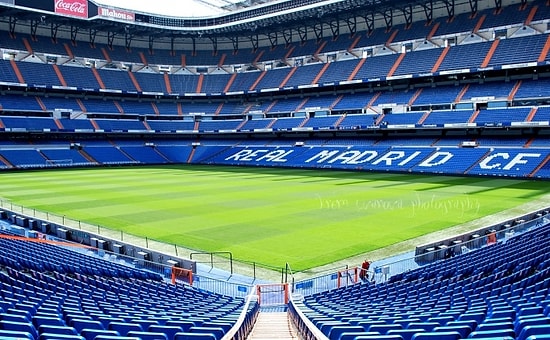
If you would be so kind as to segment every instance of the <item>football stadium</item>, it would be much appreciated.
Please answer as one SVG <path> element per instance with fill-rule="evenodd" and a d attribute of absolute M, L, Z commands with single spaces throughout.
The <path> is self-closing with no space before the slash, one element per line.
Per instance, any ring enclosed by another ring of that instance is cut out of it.
<path fill-rule="evenodd" d="M 177 340 L 282 339 L 352 340 L 356 339 L 429 340 L 488 339 L 527 340 L 550 338 L 550 0 L 175 0 L 165 13 L 105 0 L 0 0 L 0 335 L 0 339 L 146 339 Z"/>

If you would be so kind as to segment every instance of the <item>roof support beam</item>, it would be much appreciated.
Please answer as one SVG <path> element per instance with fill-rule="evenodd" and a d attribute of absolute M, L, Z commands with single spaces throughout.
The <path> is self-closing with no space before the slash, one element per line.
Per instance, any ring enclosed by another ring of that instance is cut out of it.
<path fill-rule="evenodd" d="M 285 42 L 286 46 L 287 46 L 292 43 L 292 37 L 293 33 L 292 29 L 284 29 L 282 32 L 283 38 Z"/>
<path fill-rule="evenodd" d="M 413 9 L 411 4 L 410 4 L 403 7 L 402 10 L 406 25 L 407 28 L 411 26 L 413 22 Z"/>
<path fill-rule="evenodd" d="M 215 37 L 209 37 L 210 41 L 211 40 L 213 48 L 213 53 L 214 55 L 217 54 L 218 50 L 218 42 L 217 37 L 213 36 Z"/>
<path fill-rule="evenodd" d="M 426 21 L 430 24 L 433 20 L 433 0 L 428 0 L 430 1 L 426 1 L 422 6 L 424 10 L 424 13 L 426 17 Z"/>
<path fill-rule="evenodd" d="M 477 13 L 478 9 L 478 0 L 469 0 L 469 1 L 471 12 L 472 15 Z"/>
<path fill-rule="evenodd" d="M 61 24 L 54 23 L 52 22 L 50 26 L 50 32 L 51 38 L 53 41 L 57 41 L 57 36 L 58 30 L 61 25 Z"/>
<path fill-rule="evenodd" d="M 175 39 L 176 39 L 173 35 L 170 40 L 171 55 L 175 56 L 176 55 L 175 48 Z"/>
<path fill-rule="evenodd" d="M 308 40 L 308 30 L 307 26 L 300 26 L 298 29 L 298 33 L 302 44 Z"/>
<path fill-rule="evenodd" d="M 71 25 L 70 32 L 70 38 L 72 43 L 75 44 L 77 39 L 79 28 L 77 26 Z"/>
<path fill-rule="evenodd" d="M 272 32 L 268 33 L 268 38 L 271 44 L 271 46 L 272 48 L 277 46 L 278 44 L 278 33 L 276 32 Z"/>
<path fill-rule="evenodd" d="M 313 25 L 313 29 L 316 37 L 318 42 L 320 40 L 323 38 L 323 23 L 321 22 Z"/>
<path fill-rule="evenodd" d="M 110 49 L 114 48 L 113 47 L 114 40 L 116 33 L 114 32 L 109 31 L 107 37 L 107 44 Z"/>
<path fill-rule="evenodd" d="M 357 30 L 357 17 L 352 17 L 348 19 L 346 19 L 346 23 L 348 28 L 350 32 L 350 35 L 353 36 L 356 34 Z"/>
<path fill-rule="evenodd" d="M 386 29 L 389 30 L 392 28 L 393 24 L 393 9 L 391 8 L 389 8 L 382 13 L 386 24 Z"/>
<path fill-rule="evenodd" d="M 340 34 L 340 22 L 338 18 L 337 18 L 334 20 L 329 22 L 329 26 L 331 30 L 333 39 L 336 39 Z"/>
<path fill-rule="evenodd" d="M 152 53 L 154 50 L 154 37 L 150 35 L 148 38 L 148 48 L 150 53 Z M 173 50 L 171 47 L 171 51 Z"/>
<path fill-rule="evenodd" d="M 367 12 L 364 16 L 365 23 L 367 27 L 369 33 L 373 32 L 375 27 L 375 17 L 374 12 Z"/>
<path fill-rule="evenodd" d="M 131 49 L 131 44 L 133 37 L 133 35 L 131 33 L 127 32 L 125 34 L 125 46 L 128 51 Z"/>
<path fill-rule="evenodd" d="M 253 51 L 256 51 L 258 49 L 259 45 L 259 39 L 258 34 L 255 34 L 250 36 L 250 40 L 253 47 Z"/>
<path fill-rule="evenodd" d="M 9 32 L 10 36 L 15 37 L 15 31 L 17 19 L 18 18 L 14 16 L 10 16 L 9 19 Z"/>
<path fill-rule="evenodd" d="M 95 41 L 97 34 L 97 29 L 91 28 L 90 27 L 89 34 L 89 43 L 93 46 L 95 45 Z"/>
<path fill-rule="evenodd" d="M 33 40 L 36 39 L 36 35 L 37 29 L 39 22 L 38 20 L 31 20 L 30 27 L 30 34 Z"/>
<path fill-rule="evenodd" d="M 444 1 L 447 11 L 448 17 L 451 18 L 455 16 L 455 0 L 446 0 Z"/>
<path fill-rule="evenodd" d="M 232 43 L 233 47 L 233 51 L 236 52 L 239 50 L 239 38 L 237 35 L 236 37 L 232 38 L 234 37 L 230 38 L 230 39 Z"/>

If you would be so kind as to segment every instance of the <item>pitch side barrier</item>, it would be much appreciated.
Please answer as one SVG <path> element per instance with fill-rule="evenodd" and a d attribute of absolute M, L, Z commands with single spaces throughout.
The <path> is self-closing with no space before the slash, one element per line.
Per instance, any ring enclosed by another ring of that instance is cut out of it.
<path fill-rule="evenodd" d="M 437 261 L 444 261 L 447 257 L 451 257 L 491 245 L 497 242 L 504 242 L 515 235 L 521 234 L 537 228 L 550 224 L 550 208 L 534 211 L 512 219 L 479 229 L 475 231 L 437 242 L 418 246 L 415 251 L 408 256 L 399 256 L 399 259 L 387 259 L 373 262 L 368 273 L 368 279 L 362 284 L 377 284 L 385 282 L 395 276 Z M 292 295 L 298 301 L 300 296 L 306 296 L 360 283 L 361 281 L 354 274 L 360 268 L 355 267 L 344 270 L 328 270 L 326 274 L 307 279 L 294 282 L 291 288 Z"/>
<path fill-rule="evenodd" d="M 168 281 L 172 280 L 173 267 L 180 268 L 192 273 L 192 282 L 188 282 L 188 276 L 177 280 L 178 283 L 188 284 L 198 289 L 235 297 L 244 297 L 254 292 L 254 284 L 245 282 L 233 282 L 209 275 L 202 270 L 198 270 L 196 262 L 179 256 L 176 248 L 176 254 L 151 248 L 152 244 L 146 243 L 141 245 L 123 241 L 120 233 L 120 238 L 116 238 L 117 233 L 112 233 L 109 238 L 105 235 L 109 230 L 97 226 L 93 226 L 49 213 L 44 213 L 34 209 L 28 209 L 0 199 L 0 219 L 9 222 L 12 226 L 11 231 L 16 235 L 32 238 L 42 237 L 53 240 L 62 240 L 88 246 L 87 251 L 92 251 L 100 257 L 113 261 L 122 262 L 133 267 L 147 270 L 161 275 Z M 130 235 L 124 235 L 127 239 Z M 95 228 L 96 232 L 91 231 Z"/>
<path fill-rule="evenodd" d="M 196 160 L 195 163 L 250 166 L 312 168 L 325 168 L 349 170 L 364 170 L 443 174 L 478 175 L 513 177 L 536 177 L 536 173 L 547 160 L 550 154 L 550 149 L 536 148 L 523 149 L 505 148 L 489 148 L 481 147 L 471 148 L 449 147 L 429 147 L 345 146 L 235 146 L 210 157 Z"/>

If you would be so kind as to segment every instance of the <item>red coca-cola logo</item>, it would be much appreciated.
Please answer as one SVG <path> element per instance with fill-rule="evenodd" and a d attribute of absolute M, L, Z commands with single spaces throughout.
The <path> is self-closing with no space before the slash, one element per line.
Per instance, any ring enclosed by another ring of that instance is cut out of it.
<path fill-rule="evenodd" d="M 88 18 L 88 4 L 87 0 L 55 0 L 55 13 L 69 15 L 84 18 Z"/>

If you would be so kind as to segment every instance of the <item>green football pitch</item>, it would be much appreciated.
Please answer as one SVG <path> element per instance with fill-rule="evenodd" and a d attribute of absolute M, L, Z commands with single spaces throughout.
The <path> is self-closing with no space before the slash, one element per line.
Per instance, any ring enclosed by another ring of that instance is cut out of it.
<path fill-rule="evenodd" d="M 328 264 L 518 206 L 536 199 L 549 192 L 550 182 L 483 177 L 460 177 L 291 169 L 196 166 L 177 166 L 44 170 L 0 173 L 0 191 L 2 198 L 24 206 L 140 236 L 201 251 L 230 251 L 236 260 L 251 261 L 259 265 L 282 268 L 288 262 L 296 272 Z"/>

